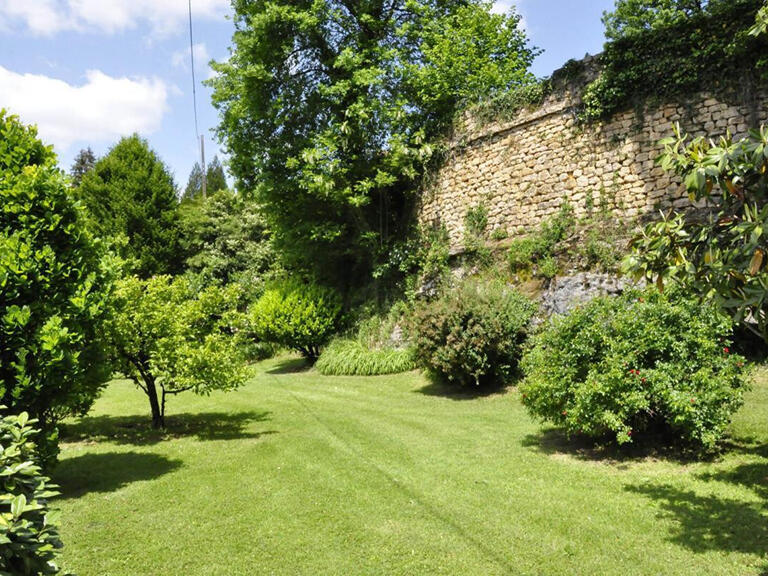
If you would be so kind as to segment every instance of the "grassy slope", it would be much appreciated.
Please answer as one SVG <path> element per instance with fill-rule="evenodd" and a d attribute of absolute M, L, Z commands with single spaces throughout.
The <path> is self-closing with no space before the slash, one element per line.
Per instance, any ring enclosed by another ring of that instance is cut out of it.
<path fill-rule="evenodd" d="M 83 576 L 166 574 L 175 575 L 336 574 L 452 574 L 641 575 L 760 574 L 768 565 L 768 373 L 764 373 L 733 428 L 739 445 L 725 456 L 710 463 L 689 463 L 645 457 L 613 460 L 584 451 L 531 421 L 520 406 L 516 392 L 479 398 L 445 397 L 415 374 L 369 378 L 323 377 L 314 372 L 286 373 L 286 365 L 274 360 L 260 366 L 260 373 L 245 389 L 208 398 L 178 397 L 169 406 L 176 435 L 162 440 L 144 431 L 145 401 L 126 381 L 114 384 L 97 404 L 93 416 L 71 425 L 56 478 L 66 491 L 61 506 L 66 567 Z"/>

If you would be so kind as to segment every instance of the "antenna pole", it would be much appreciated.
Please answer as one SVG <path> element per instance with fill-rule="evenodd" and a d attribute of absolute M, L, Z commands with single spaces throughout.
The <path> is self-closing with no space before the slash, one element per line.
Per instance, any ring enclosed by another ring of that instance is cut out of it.
<path fill-rule="evenodd" d="M 205 158 L 205 154 L 204 135 L 201 135 L 200 138 L 201 151 L 202 169 L 202 196 L 205 200 L 207 192 L 207 172 Z"/>

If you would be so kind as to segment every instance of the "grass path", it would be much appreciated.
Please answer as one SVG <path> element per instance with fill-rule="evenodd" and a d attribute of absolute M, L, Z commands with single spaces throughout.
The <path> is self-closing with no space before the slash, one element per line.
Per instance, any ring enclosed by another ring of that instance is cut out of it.
<path fill-rule="evenodd" d="M 697 463 L 637 456 L 614 459 L 580 448 L 528 419 L 515 391 L 478 398 L 448 396 L 415 374 L 370 378 L 324 377 L 314 372 L 292 372 L 296 364 L 280 359 L 261 364 L 254 379 L 240 391 L 204 398 L 178 397 L 169 405 L 171 434 L 163 439 L 146 429 L 145 399 L 127 382 L 114 382 L 90 416 L 69 425 L 56 478 L 66 494 L 61 500 L 65 566 L 81 576 L 131 575 L 382 574 L 648 575 L 761 575 L 768 566 L 768 373 L 760 373 L 758 385 L 734 425 L 734 450 L 711 462 Z"/>

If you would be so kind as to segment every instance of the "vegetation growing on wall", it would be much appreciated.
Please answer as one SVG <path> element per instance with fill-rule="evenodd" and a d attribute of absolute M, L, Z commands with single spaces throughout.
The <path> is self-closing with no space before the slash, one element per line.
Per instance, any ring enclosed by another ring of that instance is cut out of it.
<path fill-rule="evenodd" d="M 585 120 L 595 120 L 606 117 L 619 110 L 648 103 L 683 100 L 690 94 L 705 90 L 747 101 L 759 79 L 758 63 L 768 47 L 765 37 L 756 37 L 748 33 L 762 4 L 762 0 L 711 0 L 707 2 L 684 0 L 668 0 L 661 2 L 639 2 L 635 0 L 619 0 L 615 11 L 606 14 L 604 21 L 609 39 L 600 58 L 602 70 L 598 79 L 587 88 L 583 99 Z"/>

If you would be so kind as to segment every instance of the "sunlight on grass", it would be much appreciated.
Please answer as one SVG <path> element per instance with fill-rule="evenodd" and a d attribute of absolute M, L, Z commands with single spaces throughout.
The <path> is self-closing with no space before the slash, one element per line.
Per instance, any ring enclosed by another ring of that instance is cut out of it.
<path fill-rule="evenodd" d="M 382 377 L 324 377 L 284 357 L 262 364 L 256 377 L 242 390 L 207 398 L 179 397 L 169 407 L 169 429 L 164 435 L 150 431 L 144 396 L 125 381 L 115 382 L 97 404 L 92 416 L 69 423 L 55 479 L 60 483 L 65 567 L 82 575 L 182 574 L 187 575 L 322 574 L 571 574 L 759 575 L 768 568 L 768 422 L 768 371 L 758 370 L 756 386 L 735 423 L 727 452 L 707 462 L 693 462 L 666 456 L 595 451 L 531 421 L 521 406 L 515 390 L 483 397 L 443 394 L 414 373 Z"/>

